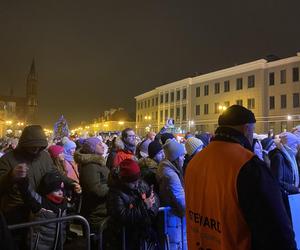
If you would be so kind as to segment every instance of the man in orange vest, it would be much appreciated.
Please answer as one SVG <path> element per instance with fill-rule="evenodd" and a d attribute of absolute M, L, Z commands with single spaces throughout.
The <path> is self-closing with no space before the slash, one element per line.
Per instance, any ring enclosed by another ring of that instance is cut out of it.
<path fill-rule="evenodd" d="M 251 111 L 239 105 L 233 105 L 220 115 L 218 122 L 219 126 L 211 143 L 194 157 L 189 163 L 185 177 L 186 211 L 188 246 L 190 250 L 270 250 L 284 250 L 297 249 L 290 220 L 284 205 L 278 184 L 271 174 L 265 163 L 251 152 L 251 147 L 256 119 Z"/>

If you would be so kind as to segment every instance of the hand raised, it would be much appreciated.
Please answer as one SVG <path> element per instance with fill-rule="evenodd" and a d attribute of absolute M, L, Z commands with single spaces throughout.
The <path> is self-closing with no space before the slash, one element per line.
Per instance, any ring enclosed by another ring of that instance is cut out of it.
<path fill-rule="evenodd" d="M 28 168 L 26 163 L 20 163 L 14 167 L 12 171 L 12 177 L 15 179 L 25 178 L 27 176 Z"/>

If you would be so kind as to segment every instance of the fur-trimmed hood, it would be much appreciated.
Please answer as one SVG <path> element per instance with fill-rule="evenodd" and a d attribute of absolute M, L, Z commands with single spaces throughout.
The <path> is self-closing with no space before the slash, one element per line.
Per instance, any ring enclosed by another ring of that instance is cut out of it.
<path fill-rule="evenodd" d="M 76 151 L 74 155 L 74 159 L 76 163 L 77 163 L 81 166 L 84 166 L 90 163 L 94 163 L 98 164 L 102 166 L 105 166 L 106 164 L 106 160 L 102 156 L 95 154 L 86 154 L 79 152 L 81 151 Z"/>
<path fill-rule="evenodd" d="M 141 168 L 146 167 L 150 169 L 155 169 L 155 170 L 158 168 L 158 164 L 152 159 L 148 157 L 147 158 L 143 158 L 138 161 L 138 163 Z"/>

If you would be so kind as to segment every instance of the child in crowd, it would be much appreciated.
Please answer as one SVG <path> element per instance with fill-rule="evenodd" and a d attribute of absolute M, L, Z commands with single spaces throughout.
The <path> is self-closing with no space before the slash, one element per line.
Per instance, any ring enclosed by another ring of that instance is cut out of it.
<path fill-rule="evenodd" d="M 39 188 L 39 193 L 34 192 L 29 183 L 28 178 L 25 178 L 18 182 L 18 187 L 25 204 L 30 207 L 32 212 L 31 221 L 37 221 L 57 218 L 66 215 L 67 202 L 64 196 L 64 183 L 62 179 L 62 176 L 56 173 L 47 173 L 42 179 Z M 33 227 L 30 243 L 32 249 L 44 249 L 42 250 L 58 249 L 63 243 L 65 239 L 65 223 L 51 223 Z"/>

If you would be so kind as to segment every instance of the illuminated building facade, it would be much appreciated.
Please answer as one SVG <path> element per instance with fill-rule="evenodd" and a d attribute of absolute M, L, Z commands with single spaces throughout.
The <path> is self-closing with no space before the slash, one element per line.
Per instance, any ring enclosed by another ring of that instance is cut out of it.
<path fill-rule="evenodd" d="M 197 132 L 213 132 L 217 126 L 217 120 L 220 114 L 229 106 L 235 104 L 242 105 L 250 109 L 254 112 L 257 119 L 256 130 L 257 133 L 265 133 L 271 128 L 277 133 L 293 127 L 300 124 L 300 83 L 299 79 L 300 57 L 300 52 L 297 55 L 292 57 L 282 59 L 274 58 L 262 59 L 228 68 L 163 85 L 135 97 L 136 101 L 136 124 L 138 134 L 143 134 L 148 130 L 158 131 L 164 125 L 167 118 L 173 118 L 178 133 L 188 131 Z"/>

